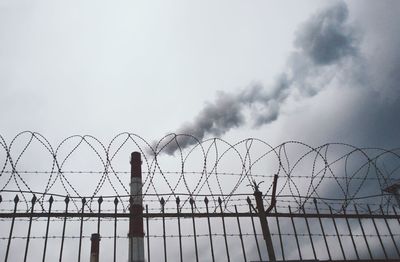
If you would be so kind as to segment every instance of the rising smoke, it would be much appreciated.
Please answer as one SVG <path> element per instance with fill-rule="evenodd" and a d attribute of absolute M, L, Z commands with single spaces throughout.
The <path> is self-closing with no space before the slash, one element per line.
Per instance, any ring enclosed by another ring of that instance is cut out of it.
<path fill-rule="evenodd" d="M 239 127 L 246 123 L 246 111 L 250 112 L 252 124 L 256 127 L 270 123 L 277 119 L 281 112 L 281 108 L 291 95 L 296 95 L 301 99 L 312 97 L 329 85 L 333 78 L 337 69 L 342 64 L 357 58 L 358 50 L 358 43 L 355 31 L 347 21 L 348 17 L 348 9 L 344 3 L 338 3 L 314 15 L 300 27 L 296 34 L 294 44 L 295 50 L 288 58 L 285 70 L 277 77 L 275 82 L 270 86 L 265 87 L 260 84 L 252 85 L 237 93 L 219 92 L 215 101 L 206 103 L 204 107 L 195 118 L 193 122 L 182 125 L 175 133 L 180 134 L 189 134 L 201 140 L 206 136 L 221 136 L 233 128 Z M 159 146 L 156 151 L 161 149 L 168 154 L 173 154 L 178 148 L 184 148 L 197 143 L 194 139 L 179 137 L 179 146 L 175 142 Z"/>

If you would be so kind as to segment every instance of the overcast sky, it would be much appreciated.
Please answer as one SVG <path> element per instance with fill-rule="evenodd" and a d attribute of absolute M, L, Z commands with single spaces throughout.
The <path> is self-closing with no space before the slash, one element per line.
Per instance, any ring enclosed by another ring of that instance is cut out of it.
<path fill-rule="evenodd" d="M 290 140 L 298 140 L 314 145 L 330 142 L 344 142 L 363 147 L 372 146 L 392 148 L 400 146 L 400 89 L 400 32 L 400 1 L 394 1 L 221 1 L 53 1 L 28 1 L 0 0 L 0 133 L 8 142 L 21 131 L 28 130 L 40 132 L 55 146 L 65 137 L 75 134 L 91 134 L 107 144 L 117 133 L 126 132 L 137 133 L 149 141 L 157 140 L 171 132 L 194 134 L 200 139 L 220 137 L 233 143 L 242 138 L 255 137 L 274 145 Z M 172 146 L 166 149 L 171 154 L 177 149 Z M 190 145 L 190 141 L 181 141 L 183 145 Z"/>
<path fill-rule="evenodd" d="M 54 149 L 65 138 L 75 134 L 91 134 L 107 146 L 113 137 L 122 132 L 136 133 L 151 143 L 172 132 L 190 134 L 202 139 L 219 136 L 233 144 L 243 138 L 255 137 L 275 146 L 285 141 L 297 140 L 316 146 L 330 142 L 341 142 L 363 147 L 373 146 L 391 148 L 399 147 L 400 121 L 399 71 L 400 67 L 400 35 L 398 31 L 400 4 L 394 1 L 367 2 L 349 1 L 305 1 L 300 4 L 296 1 L 210 2 L 195 3 L 162 1 L 143 4 L 136 2 L 115 3 L 111 5 L 106 2 L 33 2 L 0 1 L 0 100 L 0 133 L 9 144 L 14 136 L 24 130 L 36 131 L 46 136 Z M 31 156 L 24 155 L 23 160 L 18 162 L 18 168 L 47 169 L 54 159 L 42 147 L 30 150 Z M 63 170 L 93 170 L 85 165 L 93 151 L 88 147 L 89 152 L 79 148 L 80 157 L 69 158 Z M 113 160 L 118 170 L 126 170 L 129 150 L 137 150 L 134 144 L 128 144 L 122 158 Z M 180 157 L 166 159 L 163 170 L 178 170 L 181 166 Z M 230 164 L 218 163 L 233 172 L 240 170 L 239 162 L 232 160 Z M 73 148 L 73 142 L 63 144 L 63 152 L 58 152 L 58 161 Z M 172 154 L 177 148 L 173 142 L 163 151 Z M 194 140 L 181 140 L 181 147 L 191 146 Z M 14 146 L 11 154 L 14 159 L 18 159 L 19 150 Z M 185 168 L 194 169 L 198 166 L 192 163 Z M 275 172 L 260 165 L 264 172 Z"/>
<path fill-rule="evenodd" d="M 135 132 L 153 139 L 168 132 L 172 132 L 184 121 L 190 121 L 207 100 L 213 100 L 217 90 L 232 90 L 244 87 L 253 81 L 269 82 L 276 72 L 282 68 L 287 54 L 292 47 L 293 35 L 296 25 L 317 8 L 312 2 L 309 8 L 300 5 L 288 13 L 287 4 L 278 6 L 271 3 L 244 4 L 239 2 L 203 2 L 199 4 L 163 1 L 144 4 L 137 2 L 115 4 L 71 2 L 62 4 L 51 1 L 37 3 L 8 1 L 3 1 L 1 11 L 1 83 L 2 89 L 1 118 L 4 123 L 2 133 L 13 134 L 22 130 L 37 130 L 51 136 L 61 132 L 65 135 L 88 133 L 113 135 L 121 131 Z"/>
<path fill-rule="evenodd" d="M 203 1 L 199 2 L 175 1 L 128 2 L 86 1 L 13 1 L 1 0 L 0 5 L 0 108 L 1 134 L 9 139 L 19 132 L 25 130 L 38 131 L 56 143 L 70 134 L 91 134 L 106 140 L 123 131 L 137 133 L 150 140 L 157 139 L 169 132 L 189 132 L 201 137 L 220 136 L 229 140 L 245 137 L 255 137 L 277 144 L 289 138 L 317 144 L 334 141 L 347 142 L 359 145 L 399 146 L 399 97 L 398 86 L 400 62 L 398 49 L 400 39 L 398 31 L 400 4 L 395 1 L 349 1 L 345 3 L 333 1 Z M 240 103 L 240 123 L 233 123 L 221 132 L 218 125 L 220 118 L 232 114 L 232 109 L 216 108 L 223 111 L 209 125 L 214 127 L 200 132 L 197 123 L 208 107 L 219 104 L 226 97 L 234 99 L 230 103 Z M 288 79 L 286 92 L 276 91 L 283 74 Z M 235 100 L 256 87 L 260 90 L 246 101 Z M 332 6 L 337 13 L 330 16 L 320 11 Z M 282 97 L 271 102 L 271 92 Z M 335 35 L 347 42 L 343 43 L 334 39 Z M 323 54 L 320 58 L 314 56 L 316 51 Z"/>

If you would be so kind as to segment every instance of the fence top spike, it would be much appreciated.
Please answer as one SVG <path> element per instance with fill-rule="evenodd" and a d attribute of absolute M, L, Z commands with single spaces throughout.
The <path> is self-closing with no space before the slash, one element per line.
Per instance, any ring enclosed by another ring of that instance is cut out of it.
<path fill-rule="evenodd" d="M 54 199 L 52 195 L 51 195 L 49 199 L 49 202 L 52 203 L 54 202 Z"/>
<path fill-rule="evenodd" d="M 176 198 L 176 204 L 179 204 L 180 203 L 180 199 L 178 195 Z"/>
<path fill-rule="evenodd" d="M 165 201 L 163 197 L 162 197 L 161 196 L 160 202 L 163 207 L 165 203 Z"/>
<path fill-rule="evenodd" d="M 18 194 L 17 194 L 14 199 L 14 203 L 18 203 L 19 201 L 19 199 Z"/>
<path fill-rule="evenodd" d="M 2 201 L 2 196 L 0 194 L 0 204 Z"/>
<path fill-rule="evenodd" d="M 82 199 L 82 204 L 85 204 L 86 202 L 86 198 L 84 196 Z"/>
<path fill-rule="evenodd" d="M 249 196 L 247 196 L 246 200 L 248 204 L 251 204 L 251 200 Z"/>
<path fill-rule="evenodd" d="M 222 202 L 222 201 L 220 197 L 218 197 L 218 202 L 221 206 Z"/>
<path fill-rule="evenodd" d="M 133 196 L 130 196 L 129 199 L 129 203 L 132 204 L 133 204 Z"/>
<path fill-rule="evenodd" d="M 70 201 L 70 200 L 69 196 L 66 196 L 64 201 L 67 205 Z"/>
<path fill-rule="evenodd" d="M 208 201 L 207 195 L 204 199 L 205 204 L 208 205 L 209 199 Z"/>
<path fill-rule="evenodd" d="M 316 198 L 313 198 L 314 205 L 315 204 L 317 204 L 317 202 Z"/>
<path fill-rule="evenodd" d="M 191 196 L 189 200 L 190 205 L 193 205 L 195 201 L 194 200 Z"/>
<path fill-rule="evenodd" d="M 101 195 L 98 199 L 98 203 L 101 204 L 103 201 L 103 199 Z"/>
<path fill-rule="evenodd" d="M 31 200 L 31 203 L 34 204 L 35 203 L 37 199 L 35 194 L 34 194 Z"/>
<path fill-rule="evenodd" d="M 118 198 L 116 196 L 114 199 L 114 203 L 116 206 L 119 202 Z"/>

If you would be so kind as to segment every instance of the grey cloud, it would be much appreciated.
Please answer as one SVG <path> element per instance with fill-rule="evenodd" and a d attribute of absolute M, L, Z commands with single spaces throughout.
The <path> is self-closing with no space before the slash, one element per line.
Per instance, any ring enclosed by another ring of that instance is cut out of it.
<path fill-rule="evenodd" d="M 295 46 L 297 47 L 309 58 L 317 65 L 328 65 L 334 63 L 338 60 L 349 55 L 353 55 L 356 53 L 354 31 L 345 23 L 348 17 L 348 10 L 345 3 L 340 3 L 332 8 L 327 9 L 314 16 L 302 26 L 296 37 Z"/>
<path fill-rule="evenodd" d="M 332 141 L 340 141 L 363 147 L 367 146 L 376 147 L 394 148 L 400 146 L 399 134 L 400 130 L 400 123 L 399 119 L 400 111 L 400 54 L 398 50 L 400 45 L 400 34 L 398 30 L 400 2 L 395 1 L 372 2 L 368 5 L 359 3 L 352 7 L 358 12 L 356 19 L 366 41 L 359 44 L 363 47 L 353 53 L 363 57 L 356 66 L 347 66 L 346 71 L 346 83 L 332 92 L 329 98 L 323 97 L 330 104 L 335 104 L 343 109 L 336 110 L 332 108 L 323 115 L 315 117 L 313 121 L 318 122 L 320 127 L 313 126 L 311 131 L 307 125 L 311 124 L 304 118 L 309 118 L 310 112 L 306 112 L 299 122 L 295 123 L 291 120 L 290 126 L 296 126 L 295 130 L 302 130 L 302 134 L 295 138 L 323 144 L 328 137 Z M 346 92 L 344 88 L 356 87 L 355 92 Z M 321 111 L 317 106 L 312 106 L 312 111 Z M 316 141 L 316 137 L 321 135 L 320 141 Z M 288 136 L 295 136 L 289 132 Z M 312 137 L 307 137 L 307 132 Z M 341 102 L 342 98 L 347 102 Z M 301 123 L 304 119 L 306 124 Z"/>
<path fill-rule="evenodd" d="M 192 135 L 201 140 L 208 135 L 215 136 L 221 136 L 233 128 L 239 127 L 246 123 L 244 110 L 249 110 L 253 124 L 256 127 L 273 122 L 279 118 L 281 107 L 295 90 L 304 97 L 310 97 L 315 95 L 321 90 L 328 85 L 331 79 L 331 69 L 325 69 L 324 65 L 337 66 L 346 58 L 354 57 L 357 52 L 355 38 L 353 34 L 354 30 L 346 23 L 348 15 L 347 6 L 343 3 L 339 3 L 319 12 L 303 24 L 297 33 L 295 43 L 296 50 L 288 58 L 286 69 L 277 78 L 273 85 L 265 87 L 260 84 L 252 85 L 237 93 L 219 93 L 215 101 L 206 105 L 195 118 L 193 122 L 185 124 L 174 133 Z M 179 138 L 179 147 L 183 148 L 197 143 L 193 138 Z M 170 143 L 162 146 L 165 153 L 172 154 L 178 149 L 177 143 Z M 316 78 L 320 84 L 317 88 L 311 84 Z"/>
<path fill-rule="evenodd" d="M 400 87 L 399 83 L 400 77 L 400 56 L 398 50 L 400 43 L 400 34 L 398 30 L 400 2 L 393 2 L 372 3 L 368 5 L 356 6 L 355 10 L 358 12 L 357 21 L 364 34 L 363 39 L 369 40 L 362 43 L 362 48 L 352 53 L 362 57 L 354 67 L 347 66 L 344 75 L 345 79 L 326 93 L 319 95 L 317 103 L 310 104 L 308 110 L 290 117 L 282 124 L 285 131 L 281 139 L 291 139 L 300 140 L 310 144 L 317 145 L 328 142 L 340 142 L 352 144 L 361 147 L 378 147 L 391 149 L 400 147 L 400 141 L 399 137 L 400 131 Z M 387 157 L 382 161 L 376 163 L 383 172 L 382 176 L 381 187 L 366 181 L 358 195 L 367 195 L 380 194 L 382 188 L 386 188 L 391 181 L 386 181 L 382 178 L 389 175 L 393 170 L 398 170 L 398 160 Z M 337 187 L 327 186 L 323 188 L 325 195 L 337 196 Z M 399 172 L 393 172 L 392 178 L 399 179 Z M 353 159 L 355 166 L 360 163 Z M 350 191 L 355 189 L 350 187 Z"/>

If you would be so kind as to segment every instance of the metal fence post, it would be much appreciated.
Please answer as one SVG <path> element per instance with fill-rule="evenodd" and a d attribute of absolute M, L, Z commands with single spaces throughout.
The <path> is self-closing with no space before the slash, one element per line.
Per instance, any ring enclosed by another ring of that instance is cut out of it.
<path fill-rule="evenodd" d="M 269 258 L 269 262 L 270 261 L 276 262 L 276 258 L 272 241 L 272 239 L 269 227 L 267 218 L 266 216 L 268 212 L 270 212 L 275 205 L 276 199 L 275 201 L 276 188 L 277 180 L 278 176 L 276 175 L 274 176 L 273 191 L 271 202 L 271 205 L 268 207 L 267 212 L 264 208 L 262 196 L 262 192 L 260 191 L 259 190 L 258 186 L 255 182 L 254 187 L 255 192 L 254 193 L 256 204 L 257 209 L 263 234 L 264 240 L 265 240 Z"/>

